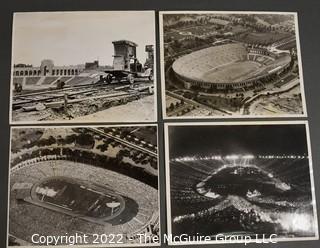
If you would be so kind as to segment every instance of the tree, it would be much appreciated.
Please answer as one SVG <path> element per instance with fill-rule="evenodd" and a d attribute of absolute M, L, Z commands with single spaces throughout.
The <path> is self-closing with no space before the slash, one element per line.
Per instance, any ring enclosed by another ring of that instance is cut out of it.
<path fill-rule="evenodd" d="M 174 108 L 174 103 L 171 103 L 169 107 L 169 111 L 170 109 L 172 111 Z"/>
<path fill-rule="evenodd" d="M 76 137 L 76 144 L 81 145 L 79 146 L 93 147 L 95 143 L 95 141 L 92 135 L 83 133 L 82 133 Z"/>
<path fill-rule="evenodd" d="M 22 86 L 23 85 L 19 83 L 15 83 L 14 86 L 14 91 L 17 92 L 21 92 L 23 88 Z"/>

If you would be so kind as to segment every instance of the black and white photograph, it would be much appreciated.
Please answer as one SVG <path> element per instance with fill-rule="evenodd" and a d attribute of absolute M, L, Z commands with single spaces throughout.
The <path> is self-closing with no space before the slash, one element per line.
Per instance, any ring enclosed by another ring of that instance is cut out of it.
<path fill-rule="evenodd" d="M 154 11 L 77 11 L 73 12 L 18 12 L 13 15 L 11 94 L 10 119 L 12 124 L 57 123 L 75 122 L 80 123 L 109 122 L 151 122 L 156 121 L 157 112 L 156 105 L 155 62 L 155 16 Z"/>
<path fill-rule="evenodd" d="M 64 127 L 52 126 L 48 127 L 30 126 L 12 127 L 11 132 L 11 140 L 9 184 L 8 247 L 51 246 L 59 245 L 63 247 L 73 245 L 81 247 L 131 246 L 159 246 L 160 240 L 158 165 L 157 126 L 125 125 L 127 126 L 72 126 Z"/>
<path fill-rule="evenodd" d="M 226 237 L 238 237 L 238 240 L 233 239 L 233 243 L 242 242 L 241 237 L 250 237 L 260 240 L 266 237 L 272 237 L 277 241 L 318 240 L 318 227 L 311 153 L 307 121 L 294 121 L 292 122 L 273 122 L 193 123 L 171 123 L 165 125 L 166 156 L 167 210 L 168 234 L 178 238 L 181 234 L 185 239 L 177 241 L 168 241 L 171 245 L 184 244 L 205 244 L 229 242 Z M 208 240 L 200 240 L 201 236 Z"/>
<path fill-rule="evenodd" d="M 304 93 L 297 13 L 289 12 L 247 12 L 165 11 L 160 13 L 160 44 L 162 99 L 164 118 L 169 119 L 177 118 L 181 119 L 187 118 L 282 117 L 288 117 L 307 116 Z"/>

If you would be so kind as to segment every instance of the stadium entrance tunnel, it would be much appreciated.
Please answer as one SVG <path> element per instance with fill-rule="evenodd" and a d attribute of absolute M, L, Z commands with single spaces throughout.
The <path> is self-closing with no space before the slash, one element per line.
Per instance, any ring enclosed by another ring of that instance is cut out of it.
<path fill-rule="evenodd" d="M 137 203 L 133 200 L 117 193 L 112 189 L 105 186 L 94 184 L 80 179 L 58 176 L 53 177 L 49 177 L 33 185 L 31 189 L 31 196 L 26 198 L 25 200 L 33 204 L 58 212 L 99 224 L 105 224 L 106 222 L 114 224 L 126 222 L 135 216 L 138 211 Z M 130 207 L 130 212 L 126 211 L 127 207 Z"/>
<path fill-rule="evenodd" d="M 229 165 L 225 165 L 217 170 L 211 175 L 196 185 L 196 191 L 200 194 L 210 198 L 215 198 L 226 197 L 230 195 L 233 195 L 249 199 L 256 197 L 288 197 L 292 194 L 290 185 L 285 183 L 274 177 L 274 175 L 265 171 L 254 165 L 231 164 Z"/>

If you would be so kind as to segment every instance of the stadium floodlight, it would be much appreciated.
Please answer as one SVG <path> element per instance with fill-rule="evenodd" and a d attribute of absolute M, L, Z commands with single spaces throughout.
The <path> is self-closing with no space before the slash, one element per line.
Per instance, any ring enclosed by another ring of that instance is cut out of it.
<path fill-rule="evenodd" d="M 210 158 L 213 160 L 221 160 L 222 159 L 221 156 L 215 155 Z"/>
<path fill-rule="evenodd" d="M 190 157 L 186 156 L 188 157 L 184 157 L 183 156 L 182 161 L 186 161 L 186 162 L 190 161 L 194 161 L 198 160 L 195 156 L 191 157 Z"/>
<path fill-rule="evenodd" d="M 234 160 L 239 159 L 239 156 L 237 155 L 227 155 L 226 158 L 228 160 Z"/>
<path fill-rule="evenodd" d="M 243 155 L 242 158 L 245 159 L 254 159 L 254 156 L 252 155 Z"/>

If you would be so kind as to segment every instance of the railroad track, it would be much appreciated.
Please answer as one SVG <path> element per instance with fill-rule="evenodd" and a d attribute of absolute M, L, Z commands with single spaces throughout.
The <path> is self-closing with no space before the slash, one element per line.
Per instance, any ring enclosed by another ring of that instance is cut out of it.
<path fill-rule="evenodd" d="M 46 105 L 50 105 L 54 106 L 54 103 L 60 104 L 64 102 L 65 96 L 67 96 L 69 103 L 74 103 L 88 100 L 104 98 L 110 97 L 114 98 L 115 97 L 127 96 L 140 94 L 139 90 L 131 88 L 129 84 L 120 84 L 98 85 L 91 85 L 86 85 L 66 88 L 62 89 L 46 90 L 40 92 L 36 92 L 24 94 L 13 96 L 13 100 L 12 105 L 13 109 L 18 109 L 23 107 L 37 104 L 42 103 Z"/>

